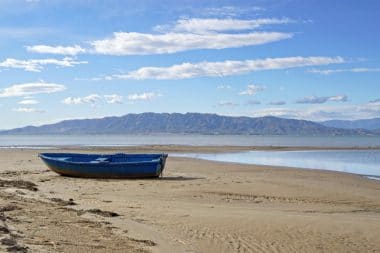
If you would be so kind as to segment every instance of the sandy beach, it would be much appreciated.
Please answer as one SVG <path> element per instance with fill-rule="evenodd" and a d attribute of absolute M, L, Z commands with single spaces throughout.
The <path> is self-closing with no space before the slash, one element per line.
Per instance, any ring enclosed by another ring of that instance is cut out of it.
<path fill-rule="evenodd" d="M 159 179 L 112 180 L 108 179 L 85 179 L 64 177 L 51 172 L 36 156 L 42 150 L 14 149 L 1 149 L 0 157 L 0 251 L 27 252 L 380 252 L 380 181 L 366 179 L 358 175 L 335 172 L 291 168 L 223 163 L 169 156 L 163 177 Z M 146 146 L 142 147 L 117 148 L 117 152 L 218 152 L 247 150 L 247 147 Z M 71 148 L 69 152 L 115 152 L 115 148 L 78 150 Z M 63 150 L 52 150 L 57 153 Z"/>

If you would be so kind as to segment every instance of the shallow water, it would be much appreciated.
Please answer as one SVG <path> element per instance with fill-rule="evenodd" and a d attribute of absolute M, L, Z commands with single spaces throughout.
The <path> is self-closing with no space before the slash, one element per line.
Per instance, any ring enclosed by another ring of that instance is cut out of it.
<path fill-rule="evenodd" d="M 121 146 L 150 145 L 182 145 L 205 146 L 203 145 L 218 146 L 230 145 L 239 146 L 293 146 L 345 147 L 380 147 L 380 136 L 334 136 L 330 137 L 322 136 L 266 136 L 244 135 L 207 135 L 185 134 L 147 134 L 145 135 L 0 135 L 0 147 L 30 147 L 53 146 L 96 146 L 103 147 L 112 146 L 116 147 Z"/>
<path fill-rule="evenodd" d="M 380 150 L 320 150 L 316 151 L 255 151 L 232 153 L 202 154 L 178 154 L 178 156 L 182 156 L 215 161 L 240 163 L 247 164 L 267 165 L 278 166 L 295 167 L 309 169 L 316 169 L 338 171 L 371 176 L 375 178 L 380 177 Z"/>

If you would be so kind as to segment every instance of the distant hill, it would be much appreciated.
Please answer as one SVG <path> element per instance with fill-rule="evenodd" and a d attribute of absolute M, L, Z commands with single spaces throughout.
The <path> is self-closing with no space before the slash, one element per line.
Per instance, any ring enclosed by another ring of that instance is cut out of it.
<path fill-rule="evenodd" d="M 353 120 L 352 121 L 346 120 L 332 120 L 321 122 L 319 122 L 323 125 L 330 127 L 340 128 L 347 129 L 360 129 L 373 130 L 380 129 L 380 118 L 373 118 L 373 119 Z"/>
<path fill-rule="evenodd" d="M 119 117 L 108 117 L 97 119 L 67 120 L 52 124 L 37 127 L 33 126 L 29 126 L 0 132 L 0 134 L 136 134 L 159 133 L 186 133 L 209 134 L 239 134 L 262 135 L 361 135 L 372 134 L 368 131 L 332 128 L 314 122 L 302 120 L 288 119 L 273 117 L 260 117 L 256 118 L 246 117 L 236 117 L 222 116 L 214 114 L 188 113 L 184 114 L 176 113 L 142 113 L 140 114 L 129 114 Z"/>

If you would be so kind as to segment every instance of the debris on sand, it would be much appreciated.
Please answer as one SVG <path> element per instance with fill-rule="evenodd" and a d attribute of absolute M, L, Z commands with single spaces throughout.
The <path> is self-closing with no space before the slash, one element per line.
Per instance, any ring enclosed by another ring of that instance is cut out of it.
<path fill-rule="evenodd" d="M 154 242 L 154 241 L 142 239 L 136 239 L 128 237 L 130 240 L 138 243 L 141 243 L 147 246 L 155 246 L 158 244 Z"/>
<path fill-rule="evenodd" d="M 1 244 L 8 246 L 13 246 L 17 244 L 16 240 L 13 238 L 4 238 L 0 240 Z"/>
<path fill-rule="evenodd" d="M 17 245 L 13 245 L 15 246 L 8 247 L 7 250 L 9 252 L 25 253 L 29 252 L 28 251 L 28 248 L 26 247 L 21 246 Z"/>
<path fill-rule="evenodd" d="M 20 210 L 21 209 L 20 207 L 15 205 L 10 204 L 3 207 L 0 207 L 0 212 L 7 212 L 16 210 Z"/>
<path fill-rule="evenodd" d="M 70 206 L 77 205 L 71 197 L 69 200 L 65 200 L 60 198 L 50 198 L 50 200 L 56 203 L 61 206 Z"/>
<path fill-rule="evenodd" d="M 105 211 L 98 209 L 88 209 L 90 210 L 86 210 L 86 212 L 98 215 L 105 217 L 114 217 L 121 216 L 117 213 L 109 211 Z"/>
<path fill-rule="evenodd" d="M 0 234 L 9 234 L 10 232 L 8 228 L 4 226 L 0 226 Z"/>
<path fill-rule="evenodd" d="M 32 191 L 38 191 L 37 185 L 32 182 L 28 181 L 18 180 L 6 180 L 0 179 L 0 187 L 12 187 L 16 188 L 29 190 Z"/>

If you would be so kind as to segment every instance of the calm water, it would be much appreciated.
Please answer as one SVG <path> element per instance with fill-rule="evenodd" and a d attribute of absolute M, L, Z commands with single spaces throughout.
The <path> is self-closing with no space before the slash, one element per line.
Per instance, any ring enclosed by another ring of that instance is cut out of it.
<path fill-rule="evenodd" d="M 143 145 L 187 145 L 200 146 L 204 145 L 217 146 L 229 145 L 244 146 L 298 146 L 341 147 L 380 147 L 380 137 L 356 136 L 320 137 L 316 136 L 309 137 L 301 136 L 254 136 L 232 135 L 192 135 L 170 134 L 153 134 L 151 135 L 26 135 L 22 136 L 0 135 L 0 148 L 21 148 L 21 147 L 42 149 L 60 146 L 96 146 L 103 147 L 112 146 L 117 147 Z M 330 151 L 257 151 L 237 153 L 219 154 L 187 154 L 187 156 L 210 160 L 265 165 L 273 165 L 317 169 L 341 171 L 365 175 L 380 176 L 380 150 L 359 150 L 341 151 L 334 150 Z"/>
<path fill-rule="evenodd" d="M 374 179 L 380 176 L 380 150 L 347 150 L 343 151 L 331 150 L 326 150 L 324 151 L 254 151 L 235 153 L 203 154 L 192 154 L 178 155 L 181 156 L 190 157 L 215 161 L 229 162 L 251 164 L 263 165 L 284 166 L 311 169 L 317 169 L 337 171 L 346 172 L 363 175 L 371 175 Z"/>
<path fill-rule="evenodd" d="M 228 135 L 194 135 L 172 134 L 153 134 L 151 135 L 26 135 L 22 136 L 0 135 L 0 147 L 33 147 L 62 146 L 122 146 L 145 145 L 153 144 L 154 145 L 189 145 L 200 146 L 204 145 L 219 146 L 227 145 L 248 146 L 315 146 L 330 147 L 334 146 L 349 147 L 369 147 L 380 146 L 380 136 L 373 137 L 365 136 L 352 136 L 322 137 L 314 136 L 310 137 L 300 136 L 260 136 Z"/>

